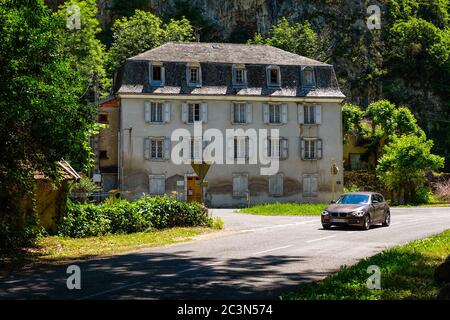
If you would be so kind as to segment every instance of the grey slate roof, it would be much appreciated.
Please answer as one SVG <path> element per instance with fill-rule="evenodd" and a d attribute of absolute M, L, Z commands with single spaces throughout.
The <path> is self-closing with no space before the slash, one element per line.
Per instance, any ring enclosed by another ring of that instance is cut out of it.
<path fill-rule="evenodd" d="M 232 64 L 237 63 L 247 64 L 284 65 L 328 65 L 321 62 L 301 56 L 267 45 L 252 45 L 224 43 L 202 43 L 198 42 L 188 43 L 180 43 L 170 42 L 158 47 L 150 50 L 129 59 L 134 60 L 159 61 L 174 62 L 204 62 Z"/>
<path fill-rule="evenodd" d="M 121 71 L 115 88 L 117 93 L 122 94 L 187 95 L 224 95 L 247 96 L 298 97 L 314 97 L 345 98 L 339 88 L 333 67 L 330 65 L 284 51 L 274 47 L 257 45 L 199 43 L 169 43 L 131 58 L 126 61 Z M 159 61 L 164 63 L 165 71 L 165 87 L 151 87 L 149 81 L 149 61 Z M 202 87 L 196 88 L 187 86 L 186 79 L 186 66 L 188 62 L 200 62 L 202 73 Z M 266 65 L 279 65 L 282 79 L 281 87 L 276 89 L 268 88 L 266 84 L 265 73 Z M 247 71 L 247 86 L 243 88 L 233 88 L 232 83 L 232 64 L 245 64 Z M 317 85 L 313 88 L 303 88 L 301 81 L 301 71 L 303 66 L 311 66 L 314 70 Z"/>

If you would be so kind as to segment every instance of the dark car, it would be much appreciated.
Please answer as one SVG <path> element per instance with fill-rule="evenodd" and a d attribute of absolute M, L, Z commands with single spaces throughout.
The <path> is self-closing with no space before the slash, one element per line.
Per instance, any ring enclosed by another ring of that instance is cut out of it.
<path fill-rule="evenodd" d="M 390 208 L 386 203 L 383 196 L 379 193 L 367 192 L 356 192 L 354 193 L 348 193 L 341 196 L 338 201 L 334 202 L 323 211 L 321 217 L 322 225 L 324 229 L 329 229 L 332 225 L 343 226 L 356 226 L 360 227 L 364 230 L 370 229 L 371 225 L 377 224 L 381 224 L 384 226 L 390 226 Z"/>

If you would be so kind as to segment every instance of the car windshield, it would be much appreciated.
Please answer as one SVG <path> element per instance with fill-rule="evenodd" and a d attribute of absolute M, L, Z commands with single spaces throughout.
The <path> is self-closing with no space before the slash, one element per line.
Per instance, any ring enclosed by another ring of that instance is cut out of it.
<path fill-rule="evenodd" d="M 339 204 L 365 204 L 369 203 L 369 196 L 367 195 L 354 194 L 350 194 L 348 195 L 344 195 L 336 202 Z"/>

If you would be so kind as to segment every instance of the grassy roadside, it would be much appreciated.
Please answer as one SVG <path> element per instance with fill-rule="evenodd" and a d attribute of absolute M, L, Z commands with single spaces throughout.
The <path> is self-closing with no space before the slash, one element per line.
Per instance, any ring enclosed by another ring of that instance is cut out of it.
<path fill-rule="evenodd" d="M 111 235 L 83 238 L 73 238 L 53 236 L 46 237 L 38 241 L 37 245 L 32 248 L 25 249 L 21 252 L 7 257 L 0 257 L 0 270 L 14 270 L 23 266 L 79 259 L 84 259 L 107 255 L 112 255 L 140 249 L 162 246 L 191 240 L 194 237 L 215 231 L 211 228 L 199 227 L 186 228 L 180 227 L 147 232 L 127 234 Z"/>
<path fill-rule="evenodd" d="M 433 280 L 434 269 L 450 254 L 450 228 L 441 234 L 425 239 L 412 242 L 406 245 L 396 247 L 366 259 L 351 267 L 342 267 L 337 273 L 326 278 L 322 281 L 309 284 L 303 287 L 299 293 L 290 293 L 283 295 L 283 300 L 339 300 L 343 299 L 356 300 L 379 300 L 418 299 L 434 299 L 438 293 L 439 287 Z M 371 275 L 367 273 L 367 268 L 372 265 L 379 266 L 381 271 L 381 290 L 369 290 L 366 285 L 367 278 Z"/>
<path fill-rule="evenodd" d="M 319 203 L 320 204 L 298 203 L 273 203 L 269 204 L 256 205 L 248 208 L 241 209 L 237 212 L 242 213 L 258 215 L 270 215 L 275 216 L 279 215 L 294 216 L 319 216 L 325 207 L 326 208 L 329 204 Z"/>

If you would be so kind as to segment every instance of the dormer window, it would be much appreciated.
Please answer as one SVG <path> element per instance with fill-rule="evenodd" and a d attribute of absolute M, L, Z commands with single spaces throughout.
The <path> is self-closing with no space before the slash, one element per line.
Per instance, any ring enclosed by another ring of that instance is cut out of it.
<path fill-rule="evenodd" d="M 312 67 L 304 67 L 302 70 L 302 74 L 303 86 L 306 87 L 314 87 L 315 85 L 315 80 L 314 71 Z"/>
<path fill-rule="evenodd" d="M 153 62 L 149 64 L 149 71 L 150 85 L 153 86 L 157 87 L 164 86 L 165 74 L 165 70 L 163 64 L 160 62 Z"/>
<path fill-rule="evenodd" d="M 241 87 L 245 86 L 247 81 L 245 65 L 233 65 L 233 70 L 232 68 L 233 73 L 232 77 L 233 81 L 233 86 L 237 87 Z"/>
<path fill-rule="evenodd" d="M 196 87 L 201 86 L 201 72 L 200 65 L 198 64 L 189 64 L 187 68 L 187 82 L 188 86 L 192 86 Z"/>
<path fill-rule="evenodd" d="M 279 87 L 281 84 L 281 79 L 280 68 L 277 66 L 268 66 L 266 70 L 267 84 L 270 87 Z"/>

